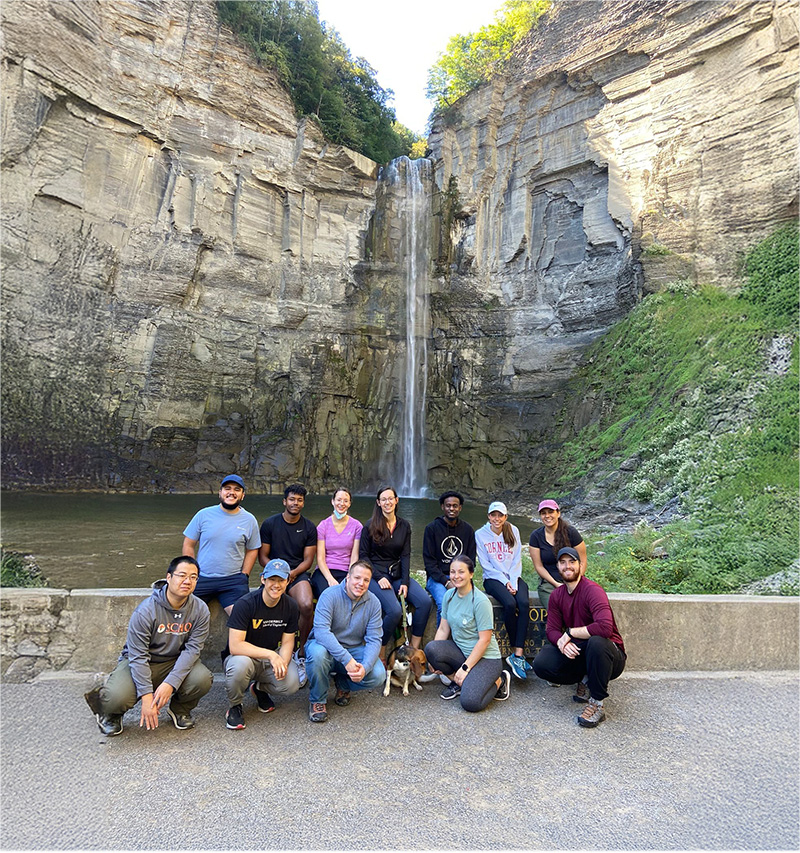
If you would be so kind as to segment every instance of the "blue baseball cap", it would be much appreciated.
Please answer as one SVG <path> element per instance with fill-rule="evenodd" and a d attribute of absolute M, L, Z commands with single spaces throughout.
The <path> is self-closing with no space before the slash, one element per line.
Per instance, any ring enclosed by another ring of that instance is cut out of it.
<path fill-rule="evenodd" d="M 261 573 L 261 578 L 266 579 L 270 577 L 279 577 L 285 579 L 289 578 L 291 570 L 289 564 L 283 559 L 277 558 L 268 561 Z"/>
<path fill-rule="evenodd" d="M 243 490 L 246 490 L 244 482 L 240 476 L 233 474 L 224 477 L 221 483 L 220 489 L 227 483 L 232 482 L 240 485 Z"/>

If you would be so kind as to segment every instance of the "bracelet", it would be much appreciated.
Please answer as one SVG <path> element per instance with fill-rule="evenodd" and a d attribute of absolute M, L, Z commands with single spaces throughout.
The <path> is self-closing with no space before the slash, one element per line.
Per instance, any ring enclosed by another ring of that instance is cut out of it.
<path fill-rule="evenodd" d="M 566 633 L 572 641 L 573 640 L 575 639 L 571 633 L 570 629 L 568 626 L 566 629 Z"/>

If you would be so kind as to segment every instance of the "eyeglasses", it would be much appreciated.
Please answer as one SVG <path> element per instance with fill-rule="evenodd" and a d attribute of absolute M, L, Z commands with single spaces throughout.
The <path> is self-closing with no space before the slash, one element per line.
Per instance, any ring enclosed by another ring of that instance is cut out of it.
<path fill-rule="evenodd" d="M 188 578 L 193 581 L 198 581 L 198 576 L 193 574 L 179 573 L 173 573 L 173 577 L 181 581 L 182 581 Z"/>

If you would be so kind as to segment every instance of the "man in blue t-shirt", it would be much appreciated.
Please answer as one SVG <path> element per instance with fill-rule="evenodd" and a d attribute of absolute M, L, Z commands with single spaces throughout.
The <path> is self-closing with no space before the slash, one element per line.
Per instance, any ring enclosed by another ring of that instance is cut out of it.
<path fill-rule="evenodd" d="M 263 568 L 269 559 L 279 558 L 287 561 L 291 570 L 287 592 L 297 603 L 299 608 L 299 629 L 298 648 L 294 658 L 299 670 L 301 688 L 306 683 L 305 656 L 305 643 L 313 624 L 313 594 L 309 572 L 316 556 L 317 540 L 316 526 L 302 515 L 307 489 L 297 482 L 286 487 L 283 500 L 284 511 L 268 518 L 262 524 L 260 530 L 261 545 L 258 557 Z"/>
<path fill-rule="evenodd" d="M 229 729 L 244 729 L 243 696 L 248 687 L 255 697 L 260 711 L 266 714 L 276 707 L 268 691 L 282 695 L 292 694 L 300 688 L 297 666 L 292 658 L 295 636 L 298 626 L 298 605 L 285 593 L 290 572 L 289 564 L 281 559 L 269 560 L 261 575 L 262 586 L 250 592 L 237 601 L 228 620 L 228 638 L 230 653 L 225 662 L 225 681 L 230 707 L 226 714 L 226 724 Z"/>
<path fill-rule="evenodd" d="M 207 603 L 214 598 L 218 599 L 225 612 L 230 616 L 234 603 L 249 590 L 249 576 L 257 556 L 260 543 L 258 524 L 255 517 L 241 507 L 245 494 L 244 482 L 238 475 L 232 474 L 225 477 L 222 481 L 219 493 L 220 504 L 197 511 L 184 531 L 183 556 L 196 557 L 200 568 L 200 576 L 194 595 Z"/>

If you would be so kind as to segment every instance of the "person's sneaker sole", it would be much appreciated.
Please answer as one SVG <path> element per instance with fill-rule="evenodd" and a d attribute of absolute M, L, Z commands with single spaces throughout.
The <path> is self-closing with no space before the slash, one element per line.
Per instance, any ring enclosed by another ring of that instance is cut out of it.
<path fill-rule="evenodd" d="M 504 683 L 498 688 L 498 692 L 493 699 L 496 701 L 506 701 L 510 695 L 511 673 L 504 669 L 501 674 Z M 501 694 L 504 688 L 504 695 Z"/>
<path fill-rule="evenodd" d="M 168 705 L 167 712 L 173 723 L 176 729 L 181 730 L 188 730 L 194 728 L 194 722 L 187 724 L 180 722 L 178 717 L 172 710 Z"/>

